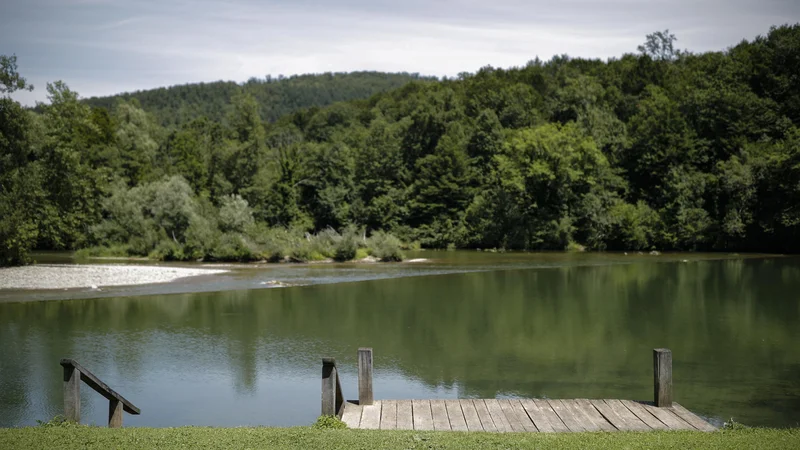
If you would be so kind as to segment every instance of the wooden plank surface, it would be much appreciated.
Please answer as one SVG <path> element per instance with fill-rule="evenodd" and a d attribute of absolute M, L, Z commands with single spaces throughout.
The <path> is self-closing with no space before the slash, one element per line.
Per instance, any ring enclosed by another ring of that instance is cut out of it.
<path fill-rule="evenodd" d="M 581 418 L 575 417 L 571 410 L 565 407 L 561 400 L 557 399 L 549 399 L 548 402 L 553 409 L 558 415 L 570 431 L 577 432 L 586 431 L 581 422 Z"/>
<path fill-rule="evenodd" d="M 413 416 L 413 422 L 414 430 L 434 430 L 430 401 L 428 400 L 412 400 Z"/>
<path fill-rule="evenodd" d="M 645 409 L 638 403 L 628 400 L 619 400 L 626 407 L 643 422 L 653 429 L 658 430 L 666 430 L 670 428 Z"/>
<path fill-rule="evenodd" d="M 615 431 L 617 430 L 612 423 L 607 420 L 587 399 L 576 399 L 575 402 L 576 406 L 598 427 L 600 431 Z"/>
<path fill-rule="evenodd" d="M 604 402 L 626 423 L 626 431 L 648 431 L 653 429 L 642 421 L 618 400 L 614 399 L 608 399 Z"/>
<path fill-rule="evenodd" d="M 397 429 L 402 430 L 414 430 L 413 417 L 412 404 L 411 400 L 397 400 Z"/>
<path fill-rule="evenodd" d="M 360 428 L 365 429 L 380 429 L 381 411 L 381 401 L 376 401 L 371 405 L 362 405 L 362 415 Z"/>
<path fill-rule="evenodd" d="M 472 400 L 470 399 L 460 399 L 460 404 L 467 427 L 468 431 L 484 431 L 478 413 Z"/>
<path fill-rule="evenodd" d="M 431 400 L 430 402 L 433 419 L 434 430 L 439 431 L 451 430 L 450 423 L 447 413 L 447 410 L 445 405 L 444 400 Z"/>
<path fill-rule="evenodd" d="M 540 409 L 547 419 L 553 429 L 554 432 L 565 432 L 570 431 L 569 429 L 560 418 L 558 415 L 552 408 L 546 399 L 533 399 L 535 405 Z"/>
<path fill-rule="evenodd" d="M 373 352 L 372 348 L 358 348 L 358 386 L 359 404 L 365 406 L 373 404 Z"/>
<path fill-rule="evenodd" d="M 361 406 L 350 402 L 345 402 L 344 411 L 342 417 L 342 421 L 346 423 L 349 428 L 359 428 L 360 426 L 361 416 L 362 410 Z"/>
<path fill-rule="evenodd" d="M 538 432 L 538 430 L 534 423 L 528 415 L 525 409 L 521 404 L 519 399 L 510 399 L 509 401 L 515 414 L 522 425 L 525 431 L 530 432 Z"/>
<path fill-rule="evenodd" d="M 643 408 L 652 414 L 672 430 L 697 430 L 695 428 L 676 415 L 671 408 L 660 408 L 650 404 L 638 402 Z"/>
<path fill-rule="evenodd" d="M 601 430 L 600 424 L 595 422 L 594 418 L 589 415 L 574 399 L 562 399 L 561 402 L 574 416 L 585 430 L 592 432 Z"/>
<path fill-rule="evenodd" d="M 454 431 L 468 431 L 468 429 L 459 400 L 455 399 L 444 400 L 451 429 Z"/>
<path fill-rule="evenodd" d="M 498 399 L 485 399 L 485 404 L 489 412 L 495 426 L 498 432 L 509 432 L 513 431 L 511 424 L 504 414 Z"/>
<path fill-rule="evenodd" d="M 686 409 L 678 403 L 673 402 L 672 407 L 673 411 L 682 419 L 697 429 L 701 431 L 716 431 L 716 427 L 712 425 L 695 414 Z"/>
<path fill-rule="evenodd" d="M 392 400 L 381 401 L 381 412 L 380 429 L 397 429 L 397 402 Z"/>
<path fill-rule="evenodd" d="M 482 426 L 485 431 L 490 432 L 497 432 L 498 430 L 489 412 L 485 402 L 483 399 L 476 399 L 472 401 L 472 403 L 476 410 Z"/>
<path fill-rule="evenodd" d="M 553 428 L 546 416 L 531 399 L 521 399 L 520 403 L 536 427 L 539 432 L 554 432 Z"/>
<path fill-rule="evenodd" d="M 498 400 L 502 411 L 511 426 L 513 432 L 522 432 L 526 431 L 522 423 L 513 408 L 509 400 L 505 399 Z"/>
<path fill-rule="evenodd" d="M 603 400 L 599 399 L 594 399 L 589 401 L 602 415 L 608 421 L 617 429 L 621 431 L 627 431 L 627 426 L 626 422 L 615 413 L 612 408 L 607 405 Z"/>

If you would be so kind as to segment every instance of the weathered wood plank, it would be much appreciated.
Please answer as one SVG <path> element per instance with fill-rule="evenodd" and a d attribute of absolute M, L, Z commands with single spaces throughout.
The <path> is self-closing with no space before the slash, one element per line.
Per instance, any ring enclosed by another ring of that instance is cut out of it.
<path fill-rule="evenodd" d="M 570 431 L 577 432 L 586 431 L 582 424 L 580 419 L 575 416 L 572 411 L 565 407 L 561 400 L 557 399 L 549 399 L 548 402 L 550 405 Z"/>
<path fill-rule="evenodd" d="M 718 429 L 712 425 L 698 416 L 677 403 L 673 402 L 672 408 L 676 414 L 682 419 L 697 429 L 701 431 L 715 431 Z"/>
<path fill-rule="evenodd" d="M 372 348 L 358 348 L 358 386 L 359 404 L 363 406 L 371 405 L 374 401 L 373 394 L 373 353 Z"/>
<path fill-rule="evenodd" d="M 628 431 L 648 431 L 653 429 L 641 420 L 627 408 L 617 399 L 606 399 L 605 402 L 625 423 L 626 429 Z"/>
<path fill-rule="evenodd" d="M 451 430 L 450 422 L 447 414 L 447 410 L 445 405 L 444 400 L 431 400 L 430 402 L 433 421 L 434 430 L 438 431 Z"/>
<path fill-rule="evenodd" d="M 512 426 L 504 413 L 498 400 L 496 399 L 485 399 L 484 401 L 496 428 L 498 432 L 509 432 L 513 431 Z"/>
<path fill-rule="evenodd" d="M 637 403 L 629 400 L 619 400 L 626 407 L 637 417 L 651 428 L 657 430 L 666 430 L 670 428 Z"/>
<path fill-rule="evenodd" d="M 115 399 L 123 403 L 123 407 L 124 411 L 134 415 L 140 414 L 140 409 L 104 383 L 93 374 L 74 360 L 70 359 L 62 359 L 59 364 L 66 368 L 69 366 L 73 367 L 80 372 L 80 379 L 90 387 L 108 400 Z"/>
<path fill-rule="evenodd" d="M 501 407 L 501 409 L 511 426 L 513 432 L 522 432 L 526 431 L 516 412 L 514 410 L 509 400 L 505 399 L 498 400 Z"/>
<path fill-rule="evenodd" d="M 433 423 L 431 406 L 429 400 L 412 400 L 413 416 L 413 422 L 414 430 L 434 430 L 434 425 Z"/>
<path fill-rule="evenodd" d="M 565 432 L 570 431 L 568 427 L 564 423 L 558 415 L 552 408 L 549 403 L 546 399 L 533 399 L 535 404 L 545 416 L 555 432 Z"/>
<path fill-rule="evenodd" d="M 361 419 L 362 409 L 360 405 L 355 404 L 351 402 L 346 402 L 344 408 L 343 414 L 341 420 L 347 424 L 348 428 L 352 428 L 354 429 L 359 428 Z"/>
<path fill-rule="evenodd" d="M 380 429 L 397 429 L 397 405 L 396 401 L 390 400 L 381 401 L 381 410 Z"/>
<path fill-rule="evenodd" d="M 552 426 L 542 410 L 530 399 L 521 399 L 520 403 L 536 427 L 539 432 L 553 432 L 554 430 Z"/>
<path fill-rule="evenodd" d="M 123 424 L 123 406 L 121 402 L 115 399 L 109 401 L 109 411 L 108 428 L 121 428 Z"/>
<path fill-rule="evenodd" d="M 463 399 L 459 401 L 463 414 L 467 427 L 468 431 L 482 431 L 484 430 L 481 424 L 481 422 L 476 409 L 472 400 L 470 399 Z"/>
<path fill-rule="evenodd" d="M 675 414 L 672 408 L 658 408 L 651 404 L 640 402 L 636 402 L 656 417 L 663 423 L 667 425 L 672 430 L 695 430 L 695 428 Z"/>
<path fill-rule="evenodd" d="M 519 399 L 510 399 L 509 402 L 517 418 L 522 425 L 524 431 L 531 432 L 538 432 L 537 427 L 528 415 L 526 411 L 522 405 Z"/>
<path fill-rule="evenodd" d="M 376 401 L 371 405 L 362 405 L 362 415 L 360 428 L 365 429 L 380 429 L 382 402 Z"/>
<path fill-rule="evenodd" d="M 621 431 L 627 431 L 627 425 L 625 421 L 621 418 L 601 399 L 593 399 L 588 401 L 602 414 L 602 416 L 609 422 L 617 429 Z"/>
<path fill-rule="evenodd" d="M 578 405 L 577 401 L 573 399 L 562 399 L 561 402 L 567 410 L 569 410 L 584 429 L 591 432 L 597 431 L 601 430 L 600 424 L 596 423 L 593 417 L 586 413 L 580 405 Z"/>
<path fill-rule="evenodd" d="M 469 431 L 461 408 L 460 401 L 456 399 L 454 400 L 445 400 L 445 404 L 450 424 L 451 429 L 455 431 Z"/>
<path fill-rule="evenodd" d="M 575 403 L 578 408 L 602 431 L 616 431 L 616 428 L 593 406 L 589 400 L 585 399 L 576 399 Z"/>
<path fill-rule="evenodd" d="M 64 412 L 65 419 L 76 423 L 80 423 L 81 410 L 80 387 L 81 375 L 80 370 L 72 365 L 66 365 L 62 364 L 63 368 L 63 390 Z"/>
<path fill-rule="evenodd" d="M 481 423 L 481 425 L 485 431 L 490 432 L 494 432 L 498 431 L 497 427 L 496 427 L 489 411 L 484 400 L 482 399 L 474 399 L 472 402 L 475 408 Z"/>
<path fill-rule="evenodd" d="M 668 349 L 661 348 L 653 350 L 654 378 L 654 402 L 657 407 L 668 407 L 672 406 L 673 399 L 672 388 L 672 352 Z"/>
<path fill-rule="evenodd" d="M 412 402 L 409 400 L 398 400 L 397 403 L 397 429 L 404 430 L 414 430 L 413 420 Z"/>
<path fill-rule="evenodd" d="M 323 358 L 321 385 L 321 415 L 336 415 L 337 411 L 336 404 L 336 384 L 337 370 L 334 358 Z"/>

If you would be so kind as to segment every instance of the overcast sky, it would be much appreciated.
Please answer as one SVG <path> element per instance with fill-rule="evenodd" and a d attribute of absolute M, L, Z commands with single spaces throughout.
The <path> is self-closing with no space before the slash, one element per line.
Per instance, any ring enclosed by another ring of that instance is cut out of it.
<path fill-rule="evenodd" d="M 14 97 L 27 104 L 46 99 L 45 83 L 61 79 L 84 97 L 201 81 L 229 80 L 244 81 L 253 76 L 363 70 L 404 71 L 440 76 L 474 71 L 487 64 L 498 67 L 520 66 L 537 56 L 546 60 L 555 54 L 606 59 L 634 51 L 648 33 L 669 28 L 678 38 L 678 47 L 696 52 L 722 49 L 767 32 L 771 25 L 800 22 L 800 0 L 682 0 L 660 1 L 638 0 L 326 0 L 0 0 L 0 54 L 17 54 L 20 73 L 37 87 L 33 93 L 17 93 Z"/>

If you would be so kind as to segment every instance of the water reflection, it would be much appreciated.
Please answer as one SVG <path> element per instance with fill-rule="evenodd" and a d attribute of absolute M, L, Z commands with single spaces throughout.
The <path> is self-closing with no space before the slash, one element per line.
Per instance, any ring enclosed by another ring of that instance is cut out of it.
<path fill-rule="evenodd" d="M 355 353 L 359 345 L 375 348 L 375 398 L 544 396 L 649 399 L 652 395 L 651 348 L 664 346 L 673 349 L 676 401 L 702 414 L 752 425 L 795 426 L 800 418 L 800 332 L 800 258 L 780 258 L 543 268 L 466 273 L 277 289 L 0 305 L 0 427 L 27 424 L 61 413 L 60 357 L 74 357 L 143 409 L 142 417 L 125 417 L 128 425 L 294 425 L 311 423 L 319 412 L 320 357 L 335 356 L 342 370 L 346 396 L 356 397 Z M 99 396 L 83 388 L 84 421 L 104 424 L 107 405 Z"/>

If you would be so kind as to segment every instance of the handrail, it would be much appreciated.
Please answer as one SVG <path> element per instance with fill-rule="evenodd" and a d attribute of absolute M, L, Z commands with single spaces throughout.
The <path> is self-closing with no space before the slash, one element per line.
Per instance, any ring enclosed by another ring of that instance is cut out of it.
<path fill-rule="evenodd" d="M 60 364 L 63 368 L 65 419 L 80 423 L 80 411 L 81 407 L 80 394 L 80 381 L 84 382 L 95 391 L 109 400 L 109 416 L 108 427 L 117 428 L 122 426 L 123 411 L 135 415 L 139 415 L 141 410 L 100 380 L 96 376 L 72 359 L 61 359 Z"/>
<path fill-rule="evenodd" d="M 323 358 L 322 375 L 322 399 L 321 415 L 334 415 L 341 418 L 344 410 L 344 400 L 335 360 L 334 358 Z"/>

